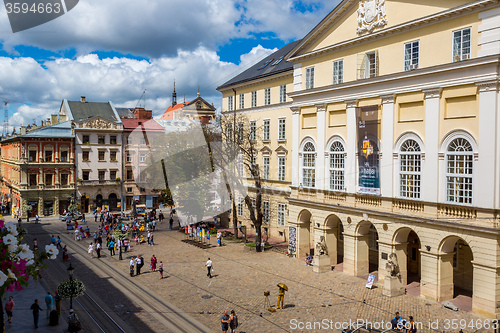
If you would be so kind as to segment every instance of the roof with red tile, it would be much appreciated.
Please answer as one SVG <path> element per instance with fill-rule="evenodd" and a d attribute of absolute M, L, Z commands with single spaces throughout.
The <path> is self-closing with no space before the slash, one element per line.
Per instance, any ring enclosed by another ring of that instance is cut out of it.
<path fill-rule="evenodd" d="M 122 120 L 123 126 L 124 131 L 132 131 L 139 127 L 143 127 L 143 130 L 150 131 L 158 131 L 163 133 L 164 129 L 159 123 L 152 119 L 132 119 L 124 118 L 120 120 Z"/>
<path fill-rule="evenodd" d="M 172 119 L 172 117 L 169 113 L 174 111 L 179 110 L 186 105 L 190 104 L 191 102 L 192 101 L 188 101 L 184 103 L 180 103 L 173 106 L 169 106 L 162 116 L 161 115 L 160 119 Z"/>

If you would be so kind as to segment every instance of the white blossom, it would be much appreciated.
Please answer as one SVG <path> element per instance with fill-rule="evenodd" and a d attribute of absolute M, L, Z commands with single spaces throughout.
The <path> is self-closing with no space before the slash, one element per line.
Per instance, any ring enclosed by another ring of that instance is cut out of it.
<path fill-rule="evenodd" d="M 33 259 L 29 260 L 26 264 L 28 266 L 33 265 L 35 263 Z"/>
<path fill-rule="evenodd" d="M 27 244 L 20 244 L 19 247 L 20 251 L 17 256 L 20 259 L 29 260 L 34 258 L 34 256 L 33 252 L 29 247 Z"/>
<path fill-rule="evenodd" d="M 4 285 L 4 284 L 7 280 L 8 279 L 7 275 L 5 275 L 1 270 L 0 273 L 0 287 Z"/>
<path fill-rule="evenodd" d="M 18 241 L 16 237 L 10 234 L 7 235 L 2 238 L 4 244 L 9 245 L 13 245 L 17 246 Z"/>
<path fill-rule="evenodd" d="M 18 235 L 17 226 L 13 222 L 9 222 L 5 224 L 5 228 L 8 230 L 11 235 L 16 236 Z"/>
<path fill-rule="evenodd" d="M 13 279 L 17 281 L 17 278 L 15 274 L 9 269 L 8 270 L 7 278 L 9 278 Z"/>
<path fill-rule="evenodd" d="M 45 246 L 45 250 L 48 254 L 50 259 L 56 259 L 59 252 L 59 251 L 55 245 L 51 244 Z"/>

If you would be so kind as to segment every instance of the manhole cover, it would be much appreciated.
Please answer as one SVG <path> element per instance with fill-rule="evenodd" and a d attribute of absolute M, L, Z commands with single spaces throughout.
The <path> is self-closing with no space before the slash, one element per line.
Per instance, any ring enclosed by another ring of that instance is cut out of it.
<path fill-rule="evenodd" d="M 208 295 L 202 295 L 201 298 L 205 299 L 209 299 L 213 297 L 214 296 Z"/>

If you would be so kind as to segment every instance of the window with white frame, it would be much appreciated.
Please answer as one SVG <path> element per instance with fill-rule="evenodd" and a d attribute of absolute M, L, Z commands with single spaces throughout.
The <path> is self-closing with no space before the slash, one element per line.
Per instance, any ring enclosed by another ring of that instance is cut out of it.
<path fill-rule="evenodd" d="M 302 183 L 304 187 L 313 188 L 315 187 L 315 162 L 316 154 L 314 145 L 310 141 L 304 145 L 303 154 L 303 176 Z"/>
<path fill-rule="evenodd" d="M 126 153 L 126 162 L 132 162 L 132 154 L 130 153 Z"/>
<path fill-rule="evenodd" d="M 265 91 L 265 105 L 270 105 L 271 103 L 271 92 L 270 88 L 266 88 Z"/>
<path fill-rule="evenodd" d="M 334 141 L 330 147 L 330 153 L 329 157 L 330 161 L 330 190 L 337 191 L 344 191 L 345 185 L 344 187 L 345 161 L 345 155 L 344 148 L 343 144 L 339 141 Z"/>
<path fill-rule="evenodd" d="M 278 180 L 281 181 L 285 181 L 286 175 L 286 157 L 284 156 L 278 156 Z"/>
<path fill-rule="evenodd" d="M 263 222 L 265 223 L 269 223 L 270 212 L 269 205 L 269 201 L 264 201 L 262 202 L 263 210 Z"/>
<path fill-rule="evenodd" d="M 279 203 L 278 206 L 278 222 L 277 220 L 278 226 L 283 227 L 285 226 L 286 208 L 286 204 Z"/>
<path fill-rule="evenodd" d="M 250 200 L 251 202 L 252 208 L 255 214 L 256 211 L 256 198 L 251 198 Z"/>
<path fill-rule="evenodd" d="M 343 83 L 343 60 L 338 60 L 333 62 L 333 84 L 338 84 Z"/>
<path fill-rule="evenodd" d="M 241 93 L 239 95 L 239 109 L 244 109 L 244 95 L 245 94 Z"/>
<path fill-rule="evenodd" d="M 378 51 L 373 51 L 367 53 L 358 55 L 358 79 L 372 78 L 378 76 L 378 65 L 379 61 L 378 56 Z"/>
<path fill-rule="evenodd" d="M 256 121 L 250 121 L 250 141 L 255 142 L 256 140 Z"/>
<path fill-rule="evenodd" d="M 453 32 L 453 62 L 470 59 L 471 47 L 471 27 L 459 30 Z"/>
<path fill-rule="evenodd" d="M 252 91 L 251 94 L 251 107 L 256 107 L 257 105 L 257 91 Z"/>
<path fill-rule="evenodd" d="M 233 109 L 233 105 L 234 107 L 233 102 L 234 104 L 233 100 L 233 96 L 228 96 L 228 111 L 232 111 Z"/>
<path fill-rule="evenodd" d="M 140 162 L 145 162 L 146 160 L 146 154 L 144 153 L 140 153 Z"/>
<path fill-rule="evenodd" d="M 270 178 L 270 157 L 268 156 L 263 156 L 263 173 L 262 178 L 266 180 L 269 180 Z"/>
<path fill-rule="evenodd" d="M 242 142 L 244 138 L 244 124 L 245 123 L 242 122 L 238 123 L 238 130 L 237 134 L 238 136 L 238 141 Z"/>
<path fill-rule="evenodd" d="M 282 84 L 284 85 L 280 85 L 280 103 L 285 103 L 286 101 L 286 84 Z"/>
<path fill-rule="evenodd" d="M 419 41 L 412 41 L 414 42 L 405 43 L 404 46 L 404 70 L 407 71 L 413 70 L 418 68 L 419 62 Z"/>
<path fill-rule="evenodd" d="M 244 167 L 245 165 L 243 161 L 243 156 L 241 153 L 238 157 L 238 173 L 239 177 L 245 177 L 245 172 Z"/>
<path fill-rule="evenodd" d="M 237 207 L 237 212 L 238 216 L 243 216 L 243 198 L 239 198 L 238 200 Z"/>
<path fill-rule="evenodd" d="M 448 145 L 446 153 L 446 161 L 447 165 L 446 172 L 446 186 L 447 190 L 446 199 L 449 202 L 455 203 L 472 204 L 473 174 L 473 166 L 474 154 L 472 146 L 469 141 L 464 138 L 456 138 Z"/>
<path fill-rule="evenodd" d="M 233 125 L 232 123 L 228 123 L 226 126 L 226 138 L 227 142 L 232 142 L 233 140 Z"/>
<path fill-rule="evenodd" d="M 314 67 L 310 67 L 306 69 L 306 89 L 310 89 L 314 88 Z"/>
<path fill-rule="evenodd" d="M 263 141 L 268 142 L 270 141 L 270 121 L 269 119 L 265 119 L 264 121 L 263 119 Z"/>
<path fill-rule="evenodd" d="M 421 187 L 421 149 L 419 144 L 414 139 L 407 139 L 401 146 L 399 155 L 400 159 L 400 168 L 399 172 L 400 184 L 400 197 L 415 199 L 420 199 Z"/>
<path fill-rule="evenodd" d="M 279 141 L 283 141 L 286 140 L 286 118 L 279 118 L 278 121 L 278 139 Z"/>

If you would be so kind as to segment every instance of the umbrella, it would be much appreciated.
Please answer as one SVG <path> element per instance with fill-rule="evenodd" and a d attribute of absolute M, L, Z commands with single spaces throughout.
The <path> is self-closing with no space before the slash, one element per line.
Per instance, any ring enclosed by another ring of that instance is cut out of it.
<path fill-rule="evenodd" d="M 277 284 L 278 287 L 284 289 L 286 291 L 288 291 L 288 287 L 283 283 L 281 283 Z"/>

